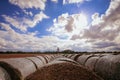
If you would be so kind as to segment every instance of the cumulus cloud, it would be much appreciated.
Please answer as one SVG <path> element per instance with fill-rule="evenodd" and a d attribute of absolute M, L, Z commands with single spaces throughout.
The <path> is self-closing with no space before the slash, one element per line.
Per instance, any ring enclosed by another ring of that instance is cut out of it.
<path fill-rule="evenodd" d="M 91 50 L 102 51 L 110 51 L 119 50 L 120 48 L 120 41 L 119 43 L 120 37 L 120 1 L 118 0 L 112 0 L 107 10 L 106 10 L 105 14 L 100 15 L 99 13 L 95 13 L 91 16 L 92 20 L 91 24 L 89 25 L 87 26 L 87 21 L 85 26 L 83 24 L 81 28 L 80 19 L 82 14 L 74 14 L 70 15 L 67 13 L 61 15 L 53 20 L 54 25 L 47 30 L 50 31 L 51 31 L 53 35 L 57 36 L 59 37 L 64 36 L 64 38 L 70 39 L 74 41 L 81 40 L 79 41 L 80 43 L 82 39 L 83 41 L 84 39 L 83 43 L 88 44 L 90 45 L 85 47 L 87 47 L 89 48 L 85 50 L 93 51 Z M 75 51 L 75 47 L 77 50 L 77 46 L 76 48 L 75 45 L 68 45 L 66 46 L 71 48 L 69 49 L 74 49 Z M 79 46 L 80 49 L 86 48 L 84 47 Z M 83 17 L 82 20 L 83 22 Z M 83 44 L 81 45 L 83 45 L 86 46 Z M 84 21 L 86 21 L 85 19 Z M 80 24 L 77 24 L 78 23 Z M 89 26 L 89 29 L 88 27 Z"/>
<path fill-rule="evenodd" d="M 92 1 L 90 0 L 63 0 L 63 4 L 67 4 L 78 3 L 83 3 L 85 1 Z"/>
<path fill-rule="evenodd" d="M 87 50 L 88 48 L 84 48 L 90 46 L 89 44 L 84 45 L 84 40 L 72 41 L 74 40 L 67 40 L 59 39 L 58 37 L 54 36 L 45 36 L 41 37 L 41 38 L 36 36 L 37 34 L 37 32 L 34 32 L 30 33 L 30 32 L 26 34 L 23 33 L 23 34 L 17 32 L 13 29 L 12 29 L 10 25 L 5 23 L 0 23 L 0 28 L 1 26 L 2 30 L 0 30 L 0 34 L 3 34 L 1 35 L 0 36 L 0 51 L 55 51 L 57 48 L 58 46 L 60 49 L 61 50 L 69 49 L 79 51 L 85 51 L 85 49 Z"/>
<path fill-rule="evenodd" d="M 0 36 L 0 41 L 1 39 L 0 44 L 0 50 L 7 51 L 11 50 L 14 51 L 44 51 L 52 49 L 50 50 L 56 50 L 55 48 L 57 47 L 53 44 L 56 43 L 57 45 L 58 39 L 59 38 L 52 36 L 45 36 L 41 38 L 39 38 L 35 35 L 38 33 L 34 32 L 25 34 L 21 34 L 12 29 L 10 25 L 9 24 L 1 23 L 0 22 L 0 27 L 2 27 L 2 30 L 0 30 L 0 34 L 3 34 L 1 35 Z"/>
<path fill-rule="evenodd" d="M 109 51 L 111 49 L 114 49 L 114 47 L 118 48 L 120 47 L 116 45 L 120 44 L 120 42 L 117 40 L 120 39 L 120 0 L 112 0 L 106 12 L 104 13 L 106 14 L 99 15 L 99 13 L 96 13 L 92 15 L 92 17 L 93 21 L 91 23 L 89 27 L 90 27 L 89 29 L 85 29 L 83 32 L 83 34 L 81 37 L 80 34 L 76 35 L 73 35 L 74 39 L 87 39 L 87 42 L 92 43 L 93 47 L 98 47 L 95 49 L 102 50 L 101 48 L 106 48 L 104 49 Z M 111 42 L 112 40 L 112 44 Z M 95 43 L 96 42 L 98 43 Z M 112 48 L 111 47 L 112 45 Z"/>
<path fill-rule="evenodd" d="M 50 0 L 53 2 L 57 3 L 59 1 L 57 0 Z"/>
<path fill-rule="evenodd" d="M 37 24 L 44 19 L 50 18 L 41 11 L 40 13 L 36 14 L 33 18 L 33 19 L 26 18 L 22 18 L 16 17 L 17 16 L 11 17 L 6 15 L 2 15 L 2 16 L 5 20 L 7 22 L 16 28 L 24 32 L 28 30 L 27 29 L 28 27 L 32 28 L 35 27 L 36 23 Z"/>
<path fill-rule="evenodd" d="M 10 3 L 18 6 L 22 9 L 33 8 L 44 10 L 45 8 L 45 4 L 46 0 L 34 0 L 36 1 L 32 0 L 25 0 L 27 1 L 21 0 L 9 0 Z"/>
<path fill-rule="evenodd" d="M 64 13 L 66 14 L 63 14 L 59 16 L 58 16 L 57 20 L 56 17 L 53 21 L 54 24 L 52 24 L 54 25 L 47 30 L 49 31 L 54 35 L 60 37 L 69 37 L 69 38 L 74 34 L 80 34 L 78 33 L 82 32 L 83 29 L 87 28 L 87 19 L 86 18 L 82 13 L 78 14 L 74 14 L 70 15 L 68 13 Z"/>
<path fill-rule="evenodd" d="M 109 40 L 113 40 L 118 36 L 120 29 L 120 25 L 119 27 L 120 23 L 120 13 L 119 15 L 120 11 L 120 1 L 118 0 L 112 0 L 108 9 L 106 12 L 106 13 L 99 17 L 97 16 L 98 17 L 92 20 L 94 21 L 91 23 L 93 23 L 90 27 L 90 29 L 86 30 L 83 37 L 93 38 L 98 39 L 102 39 L 107 40 L 105 39 Z M 96 22 L 95 21 L 97 18 L 98 22 L 97 20 L 97 22 L 99 23 L 95 24 Z M 94 15 L 96 15 L 95 13 Z"/>

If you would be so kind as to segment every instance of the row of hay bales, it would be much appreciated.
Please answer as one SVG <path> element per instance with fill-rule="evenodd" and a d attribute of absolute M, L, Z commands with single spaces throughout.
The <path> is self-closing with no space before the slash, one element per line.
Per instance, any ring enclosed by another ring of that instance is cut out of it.
<path fill-rule="evenodd" d="M 120 80 L 120 54 L 116 55 L 112 54 L 107 54 L 108 53 L 104 54 L 81 54 L 83 55 L 79 54 L 72 54 L 64 55 L 64 56 L 72 59 L 76 61 L 80 64 L 84 66 L 90 70 L 93 71 L 100 76 L 105 80 Z"/>
<path fill-rule="evenodd" d="M 49 62 L 58 57 L 60 55 L 45 55 L 41 56 L 36 56 L 30 57 L 16 58 L 2 59 L 0 59 L 0 79 L 5 80 L 23 80 L 29 75 L 33 73 Z"/>
<path fill-rule="evenodd" d="M 84 67 L 80 65 L 75 61 L 71 59 L 67 58 L 58 58 L 54 60 L 40 68 L 38 71 L 33 74 L 29 75 L 25 80 L 104 80 L 98 76 L 93 72 Z"/>

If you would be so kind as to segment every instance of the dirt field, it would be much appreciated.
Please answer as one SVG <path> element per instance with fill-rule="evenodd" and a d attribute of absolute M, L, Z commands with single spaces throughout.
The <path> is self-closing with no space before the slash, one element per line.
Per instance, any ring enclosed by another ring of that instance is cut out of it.
<path fill-rule="evenodd" d="M 0 59 L 7 58 L 13 58 L 26 57 L 31 57 L 41 55 L 46 55 L 44 54 L 31 54 L 27 53 L 29 54 L 0 54 Z"/>

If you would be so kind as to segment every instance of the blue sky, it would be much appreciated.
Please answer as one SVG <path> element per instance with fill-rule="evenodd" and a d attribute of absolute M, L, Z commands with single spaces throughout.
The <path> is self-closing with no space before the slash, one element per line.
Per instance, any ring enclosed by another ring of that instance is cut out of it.
<path fill-rule="evenodd" d="M 120 37 L 120 28 L 119 23 L 120 25 L 120 19 L 119 15 L 120 11 L 120 1 L 118 0 L 35 0 L 37 1 L 31 0 L 1 0 L 0 7 L 0 41 L 1 39 L 0 46 L 0 51 L 55 51 L 59 46 L 60 50 L 63 50 L 68 49 L 76 51 L 116 51 L 120 50 L 119 41 Z"/>

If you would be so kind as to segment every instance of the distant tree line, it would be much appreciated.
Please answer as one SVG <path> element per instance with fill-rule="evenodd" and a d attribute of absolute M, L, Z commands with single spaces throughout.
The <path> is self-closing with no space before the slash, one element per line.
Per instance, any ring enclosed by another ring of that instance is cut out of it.
<path fill-rule="evenodd" d="M 42 52 L 38 51 L 34 52 L 30 52 L 16 51 L 15 52 L 13 51 L 0 52 L 0 54 L 97 54 L 102 53 L 100 54 L 109 53 L 116 55 L 116 54 L 120 54 L 120 51 L 116 51 L 110 52 L 103 51 L 99 52 L 101 51 L 95 52 L 86 52 L 88 51 L 82 52 L 78 52 L 70 50 L 66 50 L 62 51 L 58 51 L 60 52 L 54 51 L 50 51 Z"/>

